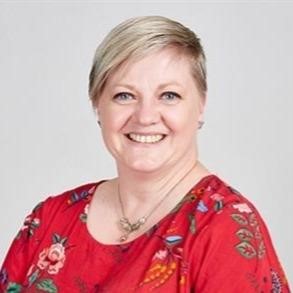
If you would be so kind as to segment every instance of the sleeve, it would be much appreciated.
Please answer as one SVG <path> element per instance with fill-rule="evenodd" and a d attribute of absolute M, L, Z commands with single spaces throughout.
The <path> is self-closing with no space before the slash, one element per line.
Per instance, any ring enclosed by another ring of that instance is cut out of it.
<path fill-rule="evenodd" d="M 34 256 L 45 231 L 44 214 L 44 207 L 49 198 L 46 201 L 39 203 L 25 219 L 23 225 L 14 239 L 8 251 L 0 272 L 0 292 L 21 292 L 22 290 L 21 284 L 23 284 L 28 273 Z"/>
<path fill-rule="evenodd" d="M 206 293 L 213 292 L 223 292 L 227 293 L 231 292 L 259 292 L 285 293 L 290 292 L 289 287 L 274 248 L 267 228 L 263 220 L 256 209 L 248 203 L 236 203 L 225 207 L 213 215 L 200 236 L 200 251 L 195 251 L 192 253 L 202 256 L 196 260 L 201 264 L 196 277 L 194 275 L 194 287 L 196 292 Z"/>

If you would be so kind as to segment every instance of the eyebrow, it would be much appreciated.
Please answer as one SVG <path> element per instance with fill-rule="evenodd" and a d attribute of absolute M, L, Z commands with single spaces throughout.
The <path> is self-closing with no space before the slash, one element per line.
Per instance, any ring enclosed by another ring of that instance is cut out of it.
<path fill-rule="evenodd" d="M 183 88 L 181 84 L 176 81 L 171 81 L 169 82 L 163 83 L 159 85 L 157 89 L 159 90 L 169 86 L 176 86 L 182 88 Z M 138 91 L 135 86 L 134 86 L 130 84 L 124 83 L 120 83 L 122 84 L 117 84 L 113 86 L 116 87 L 124 87 L 134 91 Z"/>

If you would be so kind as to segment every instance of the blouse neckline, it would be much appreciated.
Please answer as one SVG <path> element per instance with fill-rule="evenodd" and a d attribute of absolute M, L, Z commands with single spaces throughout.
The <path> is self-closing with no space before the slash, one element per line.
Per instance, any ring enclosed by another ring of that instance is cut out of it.
<path fill-rule="evenodd" d="M 206 182 L 208 182 L 214 178 L 218 177 L 214 174 L 212 173 L 202 177 L 199 181 L 192 186 L 189 190 L 173 208 L 170 212 L 169 212 L 156 223 L 152 226 L 146 231 L 142 234 L 132 240 L 121 243 L 104 243 L 100 241 L 93 236 L 89 230 L 87 225 L 87 221 L 85 221 L 84 225 L 85 229 L 85 233 L 87 234 L 89 240 L 95 245 L 101 246 L 107 248 L 120 248 L 132 246 L 134 244 L 145 238 L 150 231 L 155 227 L 158 227 L 162 225 L 162 223 L 166 221 L 173 212 L 174 208 L 175 208 L 181 204 L 182 204 L 179 209 L 180 210 L 184 205 L 184 201 L 187 196 L 192 193 L 193 190 L 197 189 Z M 94 186 L 92 195 L 90 199 L 87 203 L 88 206 L 93 198 L 93 195 L 101 183 L 102 183 L 108 180 L 105 180 L 105 179 L 98 182 L 94 183 Z"/>

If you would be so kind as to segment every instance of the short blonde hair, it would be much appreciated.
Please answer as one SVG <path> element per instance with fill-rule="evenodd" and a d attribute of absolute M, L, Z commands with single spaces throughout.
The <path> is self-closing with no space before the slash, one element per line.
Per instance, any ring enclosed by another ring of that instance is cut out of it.
<path fill-rule="evenodd" d="M 162 49 L 168 46 L 174 46 L 179 49 L 190 58 L 191 70 L 196 82 L 200 93 L 204 97 L 207 90 L 206 71 L 206 58 L 200 40 L 193 31 L 178 22 L 162 16 L 143 16 L 129 19 L 114 27 L 101 43 L 96 50 L 89 78 L 89 96 L 94 106 L 103 90 L 109 75 L 123 63 L 132 58 L 142 58 L 152 51 Z"/>

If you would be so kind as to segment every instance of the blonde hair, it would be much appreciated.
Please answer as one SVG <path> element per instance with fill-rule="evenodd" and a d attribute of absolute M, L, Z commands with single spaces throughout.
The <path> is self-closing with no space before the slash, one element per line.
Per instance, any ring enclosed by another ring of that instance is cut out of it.
<path fill-rule="evenodd" d="M 200 40 L 192 30 L 173 20 L 160 16 L 143 16 L 129 19 L 114 27 L 101 43 L 96 50 L 89 78 L 89 96 L 94 106 L 102 92 L 109 76 L 116 69 L 130 58 L 142 58 L 152 51 L 162 49 L 168 46 L 174 46 L 179 49 L 190 58 L 191 71 L 200 93 L 204 96 L 207 90 L 205 55 Z"/>

